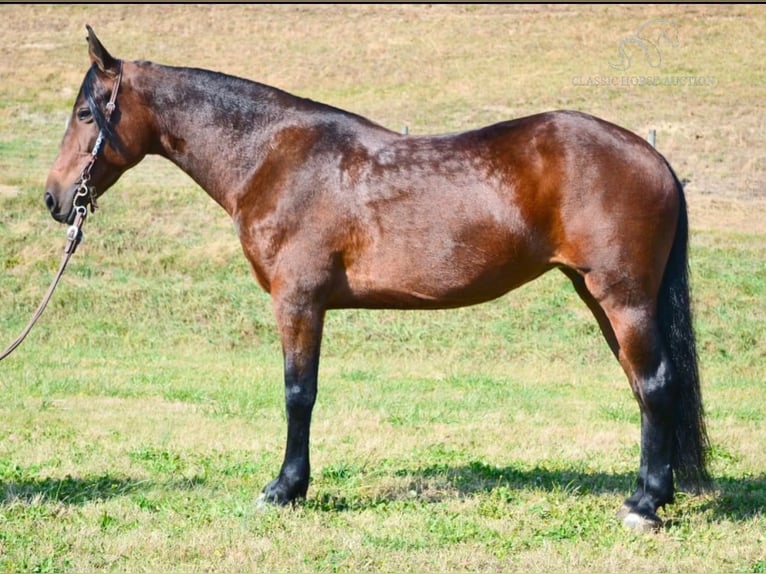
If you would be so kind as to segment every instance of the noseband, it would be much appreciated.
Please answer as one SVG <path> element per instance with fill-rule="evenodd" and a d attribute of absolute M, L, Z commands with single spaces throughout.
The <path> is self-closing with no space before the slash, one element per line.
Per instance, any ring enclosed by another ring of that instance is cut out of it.
<path fill-rule="evenodd" d="M 100 129 L 89 158 L 88 161 L 81 171 L 74 198 L 73 199 L 73 207 L 76 212 L 76 216 L 79 215 L 84 219 L 87 214 L 87 206 L 90 205 L 92 213 L 98 208 L 96 200 L 97 195 L 95 186 L 89 185 L 91 174 L 91 170 L 103 148 L 106 138 L 104 128 Z M 105 115 L 104 113 L 105 122 L 108 126 L 116 106 L 116 100 L 122 77 L 122 61 L 119 61 L 119 70 L 111 92 L 110 98 L 106 105 Z"/>

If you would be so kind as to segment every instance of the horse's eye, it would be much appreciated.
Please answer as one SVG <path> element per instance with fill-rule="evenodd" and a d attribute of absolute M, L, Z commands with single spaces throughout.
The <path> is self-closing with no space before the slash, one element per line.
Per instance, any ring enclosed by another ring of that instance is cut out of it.
<path fill-rule="evenodd" d="M 77 109 L 76 115 L 78 120 L 81 121 L 87 121 L 93 118 L 89 108 L 82 108 L 78 110 Z"/>

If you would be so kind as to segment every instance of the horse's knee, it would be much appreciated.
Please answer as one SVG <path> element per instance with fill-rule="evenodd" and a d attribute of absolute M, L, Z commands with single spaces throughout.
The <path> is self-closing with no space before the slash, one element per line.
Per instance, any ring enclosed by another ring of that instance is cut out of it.
<path fill-rule="evenodd" d="M 317 351 L 309 352 L 290 352 L 286 353 L 284 364 L 285 403 L 287 410 L 292 413 L 311 412 L 317 396 L 317 381 L 319 356 Z"/>
<path fill-rule="evenodd" d="M 302 381 L 293 382 L 288 380 L 285 385 L 285 404 L 288 412 L 310 412 L 315 404 L 317 394 L 316 389 L 316 384 L 312 382 Z"/>

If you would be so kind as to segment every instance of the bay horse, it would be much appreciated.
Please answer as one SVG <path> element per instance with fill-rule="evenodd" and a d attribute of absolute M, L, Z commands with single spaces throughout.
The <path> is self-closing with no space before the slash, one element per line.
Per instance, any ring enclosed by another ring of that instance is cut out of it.
<path fill-rule="evenodd" d="M 642 138 L 609 122 L 572 110 L 542 113 L 451 135 L 414 137 L 390 131 L 364 117 L 248 80 L 212 71 L 114 59 L 87 25 L 90 65 L 80 89 L 59 152 L 47 179 L 44 201 L 55 220 L 68 223 L 149 153 L 164 156 L 193 178 L 232 218 L 245 255 L 260 286 L 270 295 L 283 350 L 287 435 L 283 462 L 277 477 L 263 488 L 259 501 L 284 505 L 306 497 L 310 477 L 309 442 L 311 415 L 315 401 L 323 322 L 327 310 L 343 308 L 437 309 L 472 305 L 494 299 L 554 268 L 563 271 L 594 316 L 608 344 L 625 373 L 641 412 L 641 454 L 636 489 L 617 513 L 626 526 L 646 531 L 662 525 L 657 509 L 673 501 L 676 479 L 698 488 L 707 484 L 707 441 L 690 305 L 687 259 L 688 223 L 683 188 L 665 158 Z"/>

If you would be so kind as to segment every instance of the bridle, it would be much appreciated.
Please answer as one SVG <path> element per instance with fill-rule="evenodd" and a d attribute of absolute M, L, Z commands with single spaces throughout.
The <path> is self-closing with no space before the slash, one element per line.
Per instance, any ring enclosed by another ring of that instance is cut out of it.
<path fill-rule="evenodd" d="M 75 215 L 73 222 L 66 232 L 66 242 L 60 266 L 49 288 L 28 324 L 21 333 L 0 355 L 0 362 L 11 354 L 24 340 L 45 309 L 70 259 L 83 237 L 82 229 L 87 213 L 87 208 L 89 204 L 93 213 L 97 208 L 95 186 L 90 185 L 91 171 L 103 148 L 106 139 L 105 128 L 101 128 L 87 162 L 81 171 L 73 200 L 73 208 Z M 106 127 L 108 126 L 116 106 L 116 101 L 122 77 L 122 61 L 119 61 L 119 68 L 104 115 Z"/>
<path fill-rule="evenodd" d="M 96 196 L 97 196 L 95 186 L 89 186 L 91 171 L 103 147 L 106 137 L 104 129 L 100 129 L 89 158 L 88 161 L 81 171 L 75 194 L 73 200 L 73 208 L 76 213 L 82 213 L 83 219 L 87 213 L 87 205 L 90 204 L 92 213 L 97 209 Z M 120 61 L 118 73 L 115 80 L 109 100 L 106 105 L 104 117 L 106 126 L 108 125 L 116 107 L 116 101 L 122 77 L 122 61 Z M 78 202 L 82 199 L 86 200 L 82 203 Z"/>

